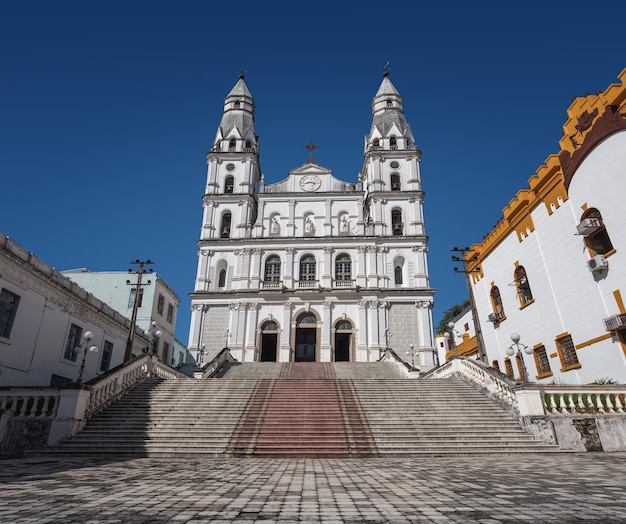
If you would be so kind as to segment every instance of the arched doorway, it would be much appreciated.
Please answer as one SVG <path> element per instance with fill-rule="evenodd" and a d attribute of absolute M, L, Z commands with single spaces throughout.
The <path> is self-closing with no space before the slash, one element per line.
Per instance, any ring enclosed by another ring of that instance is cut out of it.
<path fill-rule="evenodd" d="M 266 321 L 261 328 L 261 348 L 259 361 L 264 362 L 277 362 L 277 350 L 278 326 L 276 322 L 272 321 Z"/>
<path fill-rule="evenodd" d="M 316 315 L 310 312 L 305 312 L 298 316 L 296 323 L 296 335 L 294 360 L 297 362 L 314 362 L 316 358 L 317 320 Z"/>
<path fill-rule="evenodd" d="M 352 323 L 346 319 L 338 321 L 335 327 L 334 360 L 337 362 L 346 362 L 350 361 L 350 351 L 353 328 Z"/>

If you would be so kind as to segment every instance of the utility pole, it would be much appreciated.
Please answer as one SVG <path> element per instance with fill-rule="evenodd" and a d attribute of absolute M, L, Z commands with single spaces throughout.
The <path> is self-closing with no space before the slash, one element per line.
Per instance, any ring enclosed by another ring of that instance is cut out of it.
<path fill-rule="evenodd" d="M 486 362 L 487 358 L 486 352 L 479 319 L 474 298 L 472 283 L 471 284 L 470 275 L 471 271 L 467 270 L 467 261 L 465 257 L 466 253 L 470 251 L 469 247 L 464 248 L 452 247 L 451 251 L 460 253 L 462 257 L 455 256 L 451 257 L 453 261 L 462 263 L 463 268 L 462 270 L 457 267 L 454 267 L 454 271 L 458 273 L 463 273 L 465 276 L 469 297 L 473 321 L 477 342 L 478 356 L 479 360 Z M 473 271 L 477 272 L 481 269 L 477 268 Z"/>
<path fill-rule="evenodd" d="M 137 279 L 136 283 L 132 283 L 130 280 L 127 280 L 127 285 L 134 286 L 135 293 L 131 318 L 131 323 L 124 356 L 124 362 L 130 360 L 132 353 L 133 343 L 136 330 L 136 323 L 138 308 L 140 304 L 142 293 L 142 285 L 151 285 L 151 281 L 149 280 L 144 284 L 142 284 L 142 278 L 145 273 L 144 266 L 154 264 L 151 260 L 142 261 L 138 259 L 129 263 L 138 265 L 137 275 Z M 131 275 L 134 271 L 130 269 L 128 271 Z M 153 269 L 149 269 L 148 273 L 152 273 Z"/>

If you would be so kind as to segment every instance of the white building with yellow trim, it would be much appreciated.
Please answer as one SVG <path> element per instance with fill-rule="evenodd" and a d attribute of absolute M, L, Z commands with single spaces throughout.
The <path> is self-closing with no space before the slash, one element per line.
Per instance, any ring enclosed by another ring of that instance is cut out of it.
<path fill-rule="evenodd" d="M 515 378 L 521 378 L 526 367 L 527 376 L 531 381 L 580 384 L 609 379 L 622 383 L 626 382 L 626 214 L 624 207 L 626 183 L 626 69 L 619 75 L 620 83 L 612 84 L 603 92 L 576 98 L 568 109 L 558 154 L 551 155 L 503 211 L 503 218 L 481 243 L 474 244 L 465 255 L 466 269 L 470 271 L 476 306 L 481 324 L 488 363 Z M 520 346 L 513 346 L 511 338 L 512 333 L 520 334 Z M 511 345 L 516 354 L 509 357 L 506 351 Z M 531 354 L 520 351 L 526 345 Z"/>

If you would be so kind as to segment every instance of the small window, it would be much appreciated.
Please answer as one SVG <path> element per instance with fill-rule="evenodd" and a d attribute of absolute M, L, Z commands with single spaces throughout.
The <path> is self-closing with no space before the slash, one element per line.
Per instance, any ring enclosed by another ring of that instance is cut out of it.
<path fill-rule="evenodd" d="M 515 284 L 517 289 L 519 301 L 521 306 L 524 306 L 533 301 L 533 298 L 527 275 L 524 266 L 517 266 L 514 273 Z"/>
<path fill-rule="evenodd" d="M 497 359 L 494 359 L 492 362 L 492 368 L 498 371 L 500 371 L 500 367 L 499 362 Z"/>
<path fill-rule="evenodd" d="M 111 365 L 111 361 L 113 352 L 113 343 L 105 340 L 102 350 L 101 360 L 100 361 L 99 372 L 103 373 L 109 370 Z"/>
<path fill-rule="evenodd" d="M 280 258 L 276 255 L 272 255 L 266 260 L 265 269 L 265 274 L 264 278 L 265 282 L 280 282 L 281 274 L 281 263 Z"/>
<path fill-rule="evenodd" d="M 71 324 L 65 349 L 64 354 L 64 359 L 69 360 L 76 362 L 78 354 L 77 348 L 81 345 L 82 328 L 74 324 Z"/>
<path fill-rule="evenodd" d="M 158 297 L 157 308 L 157 313 L 161 315 L 163 315 L 165 299 L 163 295 L 161 294 L 160 293 Z"/>
<path fill-rule="evenodd" d="M 169 323 L 172 323 L 173 321 L 174 307 L 172 304 L 168 304 L 167 316 L 166 318 Z"/>
<path fill-rule="evenodd" d="M 224 192 L 227 194 L 232 194 L 234 191 L 234 177 L 232 176 L 227 176 L 225 179 L 225 187 Z"/>
<path fill-rule="evenodd" d="M 396 265 L 394 271 L 394 280 L 396 285 L 400 285 L 403 284 L 403 273 L 402 268 L 400 265 Z"/>
<path fill-rule="evenodd" d="M 492 304 L 493 310 L 497 321 L 502 321 L 505 317 L 501 296 L 499 290 L 497 286 L 493 286 L 490 293 Z"/>
<path fill-rule="evenodd" d="M 545 347 L 542 345 L 534 348 L 534 352 L 533 352 L 537 370 L 539 375 L 547 375 L 552 373 L 548 356 Z"/>
<path fill-rule="evenodd" d="M 235 101 L 234 104 L 234 108 L 240 108 L 240 101 Z"/>
<path fill-rule="evenodd" d="M 0 294 L 0 337 L 9 338 L 10 336 L 20 299 L 19 296 L 3 288 Z"/>
<path fill-rule="evenodd" d="M 246 141 L 245 145 L 246 149 L 251 149 L 252 147 L 252 145 L 250 141 Z"/>
<path fill-rule="evenodd" d="M 221 238 L 230 238 L 231 230 L 231 213 L 229 212 L 225 212 L 222 218 L 221 235 L 220 233 Z"/>
<path fill-rule="evenodd" d="M 391 136 L 389 140 L 390 145 L 390 149 L 395 150 L 397 147 L 397 140 L 395 136 Z"/>
<path fill-rule="evenodd" d="M 236 140 L 234 139 L 230 139 L 229 142 L 229 151 L 234 151 L 236 147 Z"/>
<path fill-rule="evenodd" d="M 395 173 L 391 175 L 391 190 L 393 191 L 397 191 L 401 190 L 400 177 L 397 173 Z"/>
<path fill-rule="evenodd" d="M 226 276 L 227 272 L 225 268 L 224 268 L 220 270 L 218 280 L 218 287 L 220 288 L 224 288 L 226 284 Z"/>
<path fill-rule="evenodd" d="M 352 279 L 351 272 L 351 257 L 347 254 L 342 254 L 337 256 L 335 263 L 335 280 L 340 281 L 349 281 Z"/>
<path fill-rule="evenodd" d="M 129 309 L 134 307 L 136 288 L 131 288 L 129 298 L 128 307 Z M 143 294 L 143 288 L 141 288 L 139 292 L 139 296 L 138 300 L 137 307 L 141 307 L 142 306 Z"/>
<path fill-rule="evenodd" d="M 380 143 L 380 140 L 377 138 L 376 138 L 372 141 L 372 145 L 375 147 L 379 147 Z"/>
<path fill-rule="evenodd" d="M 391 99 L 387 99 L 389 100 L 386 100 L 386 106 L 388 107 L 392 107 L 393 105 L 393 103 Z"/>
<path fill-rule="evenodd" d="M 580 365 L 576 352 L 572 337 L 568 334 L 556 339 L 556 343 L 559 357 L 562 365 L 562 370 L 567 370 L 576 367 L 580 367 Z"/>
<path fill-rule="evenodd" d="M 163 342 L 163 360 L 166 364 L 170 363 L 168 362 L 169 354 L 169 343 L 165 342 Z"/>
<path fill-rule="evenodd" d="M 403 235 L 402 211 L 399 209 L 392 209 L 392 230 L 393 236 L 399 236 Z"/>
<path fill-rule="evenodd" d="M 584 236 L 585 242 L 588 248 L 595 254 L 605 254 L 613 250 L 613 246 L 603 221 L 602 216 L 598 209 L 594 208 L 588 208 L 582 216 L 582 220 L 589 219 L 594 219 L 594 222 L 598 224 L 598 227 L 591 233 Z"/>

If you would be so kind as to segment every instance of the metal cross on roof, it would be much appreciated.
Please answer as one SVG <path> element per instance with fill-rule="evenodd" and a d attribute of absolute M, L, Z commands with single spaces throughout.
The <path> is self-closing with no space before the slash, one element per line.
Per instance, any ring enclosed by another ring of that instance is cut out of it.
<path fill-rule="evenodd" d="M 314 159 L 312 154 L 313 150 L 318 148 L 321 147 L 314 144 L 313 143 L 311 139 L 308 145 L 302 146 L 304 148 L 309 150 L 309 156 L 306 163 L 316 163 Z"/>

